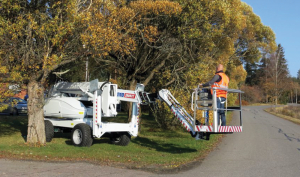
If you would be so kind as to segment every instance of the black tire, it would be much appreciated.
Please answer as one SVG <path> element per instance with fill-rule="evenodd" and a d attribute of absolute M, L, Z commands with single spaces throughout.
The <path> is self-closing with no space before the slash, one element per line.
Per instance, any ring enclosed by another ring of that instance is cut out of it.
<path fill-rule="evenodd" d="M 45 120 L 44 122 L 45 126 L 45 132 L 46 138 L 46 142 L 51 142 L 54 136 L 54 129 L 53 125 L 49 120 Z"/>
<path fill-rule="evenodd" d="M 112 133 L 110 139 L 111 143 L 117 145 L 123 146 L 127 146 L 130 142 L 131 140 L 131 136 L 127 133 L 123 133 L 124 132 L 120 133 Z"/>
<path fill-rule="evenodd" d="M 13 108 L 12 111 L 11 115 L 16 116 L 18 115 L 18 111 L 17 108 Z"/>
<path fill-rule="evenodd" d="M 71 136 L 72 142 L 75 146 L 84 147 L 88 147 L 92 145 L 93 141 L 91 129 L 89 125 L 82 123 L 78 124 L 72 129 L 72 134 Z"/>

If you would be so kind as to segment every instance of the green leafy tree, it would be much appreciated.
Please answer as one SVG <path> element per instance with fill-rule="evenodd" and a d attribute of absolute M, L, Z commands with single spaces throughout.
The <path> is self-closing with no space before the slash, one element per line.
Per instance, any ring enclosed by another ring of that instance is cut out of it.
<path fill-rule="evenodd" d="M 83 36 L 85 44 L 89 47 L 92 55 L 101 66 L 108 66 L 109 71 L 114 74 L 117 69 L 118 76 L 123 78 L 120 84 L 125 86 L 130 89 L 134 89 L 137 81 L 147 85 L 154 76 L 156 72 L 169 65 L 178 61 L 174 59 L 175 53 L 178 53 L 177 43 L 175 38 L 176 34 L 176 17 L 181 13 L 181 8 L 178 3 L 166 1 L 150 1 L 131 1 L 127 3 L 109 4 L 111 3 L 94 3 L 87 16 L 90 20 L 90 24 L 86 32 Z M 96 14 L 101 8 L 107 14 Z M 109 45 L 105 45 L 106 41 L 110 41 L 116 39 Z M 94 36 L 100 36 L 97 38 Z"/>
<path fill-rule="evenodd" d="M 300 68 L 297 73 L 297 78 L 296 78 L 300 84 Z"/>
<path fill-rule="evenodd" d="M 259 64 L 257 63 L 252 63 L 252 64 L 247 62 L 245 65 L 245 69 L 247 73 L 247 77 L 245 81 L 245 85 L 246 84 L 251 86 L 258 85 L 259 81 L 258 72 L 259 74 Z"/>
<path fill-rule="evenodd" d="M 1 2 L 0 17 L 0 72 L 9 76 L 3 82 L 23 83 L 28 84 L 28 115 L 29 119 L 28 128 L 27 142 L 45 144 L 45 139 L 44 122 L 43 118 L 44 86 L 51 72 L 62 69 L 62 66 L 66 65 L 81 59 L 85 60 L 88 55 L 94 58 L 99 58 L 98 62 L 103 62 L 111 66 L 118 66 L 122 74 L 125 74 L 130 83 L 135 83 L 143 73 L 149 73 L 145 76 L 150 77 L 157 67 L 163 67 L 165 59 L 167 51 L 163 53 L 157 53 L 157 47 L 162 47 L 163 40 L 168 40 L 168 35 L 161 39 L 161 33 L 168 33 L 166 30 L 159 29 L 160 25 L 166 23 L 171 17 L 180 13 L 181 9 L 178 4 L 167 1 L 134 1 L 127 4 L 127 1 L 108 1 L 96 0 L 92 1 L 76 0 L 55 1 L 25 0 L 5 0 Z M 142 54 L 137 50 L 144 47 L 149 48 L 148 52 Z M 153 56 L 151 61 L 148 56 Z"/>
<path fill-rule="evenodd" d="M 213 1 L 209 0 L 193 0 L 189 1 L 181 0 L 176 0 L 182 7 L 182 12 L 180 16 L 180 23 L 178 40 L 182 50 L 179 57 L 181 62 L 171 68 L 169 66 L 157 73 L 157 77 L 153 79 L 148 90 L 159 90 L 159 88 L 169 88 L 181 104 L 186 108 L 190 108 L 190 101 L 188 98 L 192 89 L 196 87 L 201 82 L 205 82 L 212 78 L 215 72 L 215 66 L 220 63 L 224 64 L 226 72 L 230 78 L 230 88 L 237 88 L 243 83 L 246 77 L 246 73 L 242 66 L 243 62 L 251 64 L 260 59 L 263 51 L 272 51 L 276 49 L 275 36 L 271 28 L 263 25 L 259 17 L 253 13 L 252 8 L 239 0 L 228 1 L 218 0 Z M 166 116 L 161 116 L 172 120 L 172 115 L 165 112 Z M 236 98 L 231 97 L 229 102 L 233 103 Z"/>
<path fill-rule="evenodd" d="M 218 0 L 214 1 L 206 0 L 196 1 L 198 0 L 187 1 L 177 0 L 180 4 L 182 6 L 181 25 L 179 29 L 183 48 L 183 52 L 181 56 L 185 62 L 190 64 L 185 68 L 190 67 L 200 71 L 197 76 L 198 79 L 202 81 L 207 80 L 213 76 L 216 64 L 221 63 L 224 65 L 228 73 L 231 73 L 230 68 L 226 66 L 228 64 L 238 66 L 245 62 L 254 63 L 254 61 L 259 61 L 262 55 L 262 51 L 273 51 L 276 47 L 275 36 L 271 28 L 263 25 L 259 17 L 253 13 L 252 8 L 239 0 L 228 1 Z M 197 67 L 194 66 L 198 63 L 202 63 Z"/>
<path fill-rule="evenodd" d="M 266 66 L 262 69 L 264 69 L 264 74 L 262 77 L 262 86 L 265 90 L 265 94 L 269 96 L 272 99 L 270 100 L 276 104 L 278 104 L 279 99 L 283 100 L 284 98 L 282 97 L 285 92 L 287 87 L 285 86 L 289 84 L 289 73 L 288 69 L 287 62 L 284 55 L 284 50 L 280 43 L 277 48 L 276 52 L 266 56 L 266 58 L 264 58 L 264 62 L 263 66 Z"/>
<path fill-rule="evenodd" d="M 80 40 L 80 34 L 84 31 L 82 27 L 83 13 L 88 8 L 87 4 L 78 4 L 79 1 L 65 0 L 67 1 L 45 1 L 33 0 L 29 1 L 25 0 L 14 0 L 6 1 L 1 2 L 0 19 L 0 59 L 1 73 L 5 74 L 9 76 L 3 81 L 11 83 L 23 83 L 28 84 L 28 129 L 27 142 L 45 144 L 45 138 L 43 112 L 44 96 L 44 86 L 50 73 L 62 65 L 69 63 L 81 58 L 85 55 L 85 51 L 82 47 Z"/>

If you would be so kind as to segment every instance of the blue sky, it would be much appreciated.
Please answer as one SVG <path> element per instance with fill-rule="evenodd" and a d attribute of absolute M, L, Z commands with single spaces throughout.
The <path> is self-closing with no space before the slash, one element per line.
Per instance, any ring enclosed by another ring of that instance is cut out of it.
<path fill-rule="evenodd" d="M 297 77 L 297 73 L 300 68 L 300 0 L 241 0 L 253 8 L 253 12 L 260 17 L 263 24 L 272 28 L 276 36 L 276 40 L 277 44 L 281 44 L 285 51 L 285 57 L 288 63 L 289 72 L 292 77 Z"/>

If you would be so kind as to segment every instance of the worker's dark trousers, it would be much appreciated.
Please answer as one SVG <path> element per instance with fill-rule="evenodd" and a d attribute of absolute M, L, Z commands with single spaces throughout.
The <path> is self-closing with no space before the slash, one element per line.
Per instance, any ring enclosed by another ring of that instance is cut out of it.
<path fill-rule="evenodd" d="M 218 110 L 218 116 L 217 114 L 218 120 L 218 125 L 220 125 L 220 118 L 222 122 L 221 126 L 226 126 L 226 122 L 225 111 L 223 110 Z M 218 97 L 217 100 L 217 108 L 225 109 L 223 108 L 225 108 L 225 104 L 226 98 L 220 97 Z"/>

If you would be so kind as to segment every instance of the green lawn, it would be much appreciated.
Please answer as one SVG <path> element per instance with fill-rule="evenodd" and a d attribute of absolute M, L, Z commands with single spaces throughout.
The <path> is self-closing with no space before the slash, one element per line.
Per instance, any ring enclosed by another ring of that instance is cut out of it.
<path fill-rule="evenodd" d="M 128 146 L 119 146 L 110 144 L 108 138 L 96 139 L 91 147 L 77 147 L 73 146 L 70 137 L 70 133 L 56 133 L 52 141 L 41 147 L 32 147 L 26 144 L 25 140 L 27 132 L 27 116 L 8 116 L 0 115 L 0 157 L 19 159 L 54 161 L 85 161 L 102 164 L 124 166 L 135 168 L 170 169 L 180 167 L 185 164 L 193 162 L 203 158 L 206 154 L 212 150 L 222 136 L 220 135 L 211 135 L 210 141 L 201 140 L 197 141 L 193 138 L 183 128 L 179 127 L 177 131 L 164 131 L 156 127 L 155 119 L 143 113 L 141 130 L 137 138 L 133 138 Z"/>

